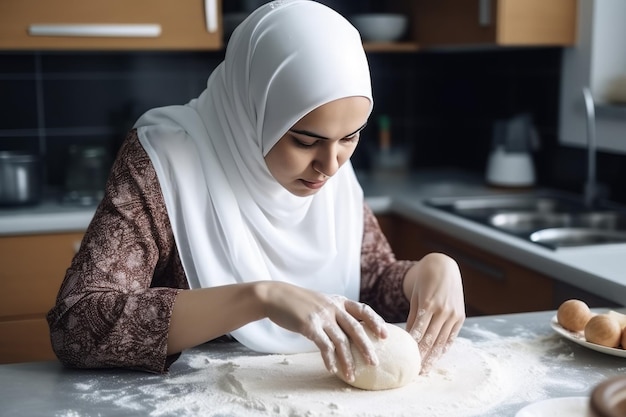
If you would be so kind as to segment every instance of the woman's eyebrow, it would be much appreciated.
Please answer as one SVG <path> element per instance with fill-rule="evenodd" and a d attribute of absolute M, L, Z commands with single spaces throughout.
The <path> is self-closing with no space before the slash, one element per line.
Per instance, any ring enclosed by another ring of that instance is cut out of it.
<path fill-rule="evenodd" d="M 330 139 L 326 137 L 310 131 L 305 130 L 293 129 L 289 129 L 289 131 L 294 133 L 308 136 L 313 137 L 318 139 L 329 140 L 331 140 Z M 353 135 L 362 130 L 367 126 L 367 122 L 353 132 L 343 137 L 348 137 Z"/>

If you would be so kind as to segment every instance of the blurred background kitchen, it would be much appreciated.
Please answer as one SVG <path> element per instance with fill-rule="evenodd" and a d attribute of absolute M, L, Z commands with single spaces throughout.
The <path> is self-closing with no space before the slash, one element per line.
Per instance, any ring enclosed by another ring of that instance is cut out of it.
<path fill-rule="evenodd" d="M 587 172 L 581 87 L 589 84 L 598 102 L 605 102 L 610 79 L 626 72 L 621 46 L 626 38 L 623 27 L 609 29 L 607 24 L 593 24 L 602 16 L 609 18 L 625 11 L 621 0 L 587 1 L 555 0 L 553 9 L 565 32 L 550 40 L 522 41 L 523 45 L 510 45 L 497 37 L 498 15 L 489 15 L 499 1 L 444 1 L 439 7 L 454 20 L 465 12 L 480 27 L 464 34 L 462 25 L 429 18 L 440 25 L 425 26 L 429 6 L 406 0 L 354 2 L 334 0 L 324 2 L 349 17 L 359 14 L 401 11 L 406 16 L 408 25 L 394 46 L 367 42 L 372 71 L 375 102 L 374 114 L 364 136 L 364 143 L 377 143 L 380 135 L 380 116 L 385 116 L 392 143 L 408 146 L 410 168 L 453 167 L 484 175 L 494 142 L 494 123 L 524 114 L 530 116 L 539 140 L 532 153 L 537 185 L 579 192 Z M 219 38 L 199 45 L 159 45 L 159 38 L 144 40 L 145 47 L 111 43 L 89 45 L 90 37 L 75 45 L 75 38 L 32 36 L 24 41 L 9 33 L 18 10 L 37 15 L 31 23 L 49 23 L 60 18 L 34 13 L 36 1 L 10 0 L 0 5 L 0 21 L 0 38 L 0 151 L 21 150 L 40 156 L 43 192 L 68 204 L 92 204 L 97 201 L 103 177 L 128 129 L 145 110 L 157 106 L 185 103 L 203 90 L 208 75 L 223 57 L 222 37 L 227 37 L 233 23 L 263 1 L 227 0 L 221 6 Z M 598 128 L 597 179 L 609 188 L 611 200 L 626 202 L 626 189 L 620 184 L 626 176 L 626 110 L 617 104 L 597 108 Z M 372 161 L 366 146 L 361 146 L 353 161 L 359 170 L 369 170 Z M 611 70 L 602 62 L 596 63 L 599 53 L 594 44 L 609 50 Z M 124 2 L 119 2 L 119 22 L 134 21 L 124 14 L 131 11 Z M 611 138 L 603 123 L 616 124 L 619 137 Z M 471 40 L 472 32 L 481 31 L 494 37 Z M 202 2 L 197 0 L 198 15 L 202 15 Z M 430 34 L 422 31 L 437 29 L 441 34 Z M 599 30 L 613 31 L 608 37 Z M 21 37 L 29 37 L 24 26 Z M 60 15 L 73 16 L 65 9 Z M 532 26 L 521 30 L 538 31 Z"/>
<path fill-rule="evenodd" d="M 453 249 L 462 267 L 468 314 L 492 314 L 553 309 L 566 298 L 577 296 L 596 306 L 623 305 L 626 296 L 621 245 L 611 252 L 595 245 L 578 253 L 543 248 L 470 223 L 446 221 L 419 202 L 429 194 L 527 192 L 547 188 L 582 194 L 590 160 L 602 195 L 617 203 L 626 204 L 626 106 L 625 1 L 619 0 L 319 0 L 344 14 L 360 29 L 371 66 L 375 109 L 353 160 L 370 202 L 399 258 L 418 259 L 434 247 Z M 254 0 L 106 0 L 1 0 L 0 5 L 0 303 L 0 362 L 53 359 L 45 317 L 103 192 L 103 186 L 121 142 L 138 117 L 152 107 L 186 103 L 203 92 L 208 76 L 224 57 L 224 45 L 236 24 L 264 1 Z M 387 197 L 405 199 L 390 212 Z M 384 13 L 383 26 L 371 17 Z M 583 98 L 583 88 L 588 88 L 591 103 Z"/>

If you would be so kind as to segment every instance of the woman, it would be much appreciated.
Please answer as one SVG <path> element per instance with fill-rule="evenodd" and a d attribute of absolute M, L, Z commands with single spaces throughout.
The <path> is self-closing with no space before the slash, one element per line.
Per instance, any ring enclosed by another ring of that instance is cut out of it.
<path fill-rule="evenodd" d="M 407 328 L 418 341 L 426 369 L 454 339 L 465 317 L 460 274 L 455 262 L 443 254 L 430 254 L 418 262 L 396 261 L 370 209 L 364 205 L 363 194 L 349 161 L 373 107 L 369 69 L 358 32 L 341 15 L 312 0 L 270 2 L 254 12 L 232 34 L 223 63 L 211 74 L 205 92 L 186 105 L 153 109 L 142 116 L 121 147 L 101 202 L 61 287 L 56 305 L 48 314 L 53 348 L 63 364 L 79 367 L 129 367 L 164 373 L 182 350 L 228 334 L 251 349 L 266 352 L 298 352 L 319 349 L 328 369 L 353 379 L 353 364 L 349 346 L 352 341 L 373 365 L 378 361 L 363 326 L 369 327 L 378 337 L 387 337 L 383 321 L 407 321 Z"/>

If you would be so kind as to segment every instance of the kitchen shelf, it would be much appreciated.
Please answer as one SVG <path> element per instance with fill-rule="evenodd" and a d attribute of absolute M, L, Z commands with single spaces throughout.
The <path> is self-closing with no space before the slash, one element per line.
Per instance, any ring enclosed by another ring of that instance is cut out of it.
<path fill-rule="evenodd" d="M 398 53 L 415 52 L 420 49 L 418 44 L 413 42 L 368 42 L 364 43 L 365 52 L 381 52 Z"/>

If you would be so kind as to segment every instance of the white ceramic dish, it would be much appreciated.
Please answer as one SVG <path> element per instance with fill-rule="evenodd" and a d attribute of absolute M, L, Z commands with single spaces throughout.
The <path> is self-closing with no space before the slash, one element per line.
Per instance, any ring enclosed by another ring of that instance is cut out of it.
<path fill-rule="evenodd" d="M 360 33 L 364 41 L 381 42 L 389 42 L 396 41 L 402 38 L 406 31 L 408 23 L 408 18 L 400 14 L 361 14 L 359 15 L 353 15 L 350 20 Z"/>
<path fill-rule="evenodd" d="M 540 401 L 530 404 L 518 411 L 514 417 L 587 417 L 589 397 L 560 397 Z"/>
<path fill-rule="evenodd" d="M 612 348 L 607 347 L 592 343 L 586 341 L 583 332 L 573 332 L 568 330 L 564 328 L 559 324 L 555 315 L 551 320 L 551 327 L 558 333 L 564 337 L 578 344 L 590 349 L 607 354 L 615 356 L 622 357 L 626 358 L 626 349 Z"/>

